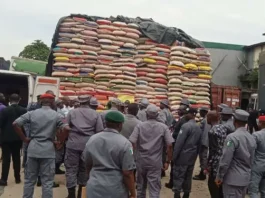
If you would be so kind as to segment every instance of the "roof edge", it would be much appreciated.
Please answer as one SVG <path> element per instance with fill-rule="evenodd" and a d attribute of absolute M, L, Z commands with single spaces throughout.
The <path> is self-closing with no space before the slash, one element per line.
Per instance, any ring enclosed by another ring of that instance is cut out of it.
<path fill-rule="evenodd" d="M 243 45 L 233 44 L 224 43 L 220 43 L 214 42 L 202 41 L 205 47 L 205 48 L 220 49 L 231 50 L 242 51 L 245 49 L 243 48 L 247 46 Z"/>

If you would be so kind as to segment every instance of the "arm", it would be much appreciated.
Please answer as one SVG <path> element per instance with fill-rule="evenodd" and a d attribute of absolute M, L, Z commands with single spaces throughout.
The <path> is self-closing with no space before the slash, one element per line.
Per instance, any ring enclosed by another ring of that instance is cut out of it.
<path fill-rule="evenodd" d="M 30 142 L 30 139 L 26 137 L 24 133 L 22 128 L 25 124 L 30 122 L 30 118 L 31 112 L 29 112 L 21 116 L 16 120 L 13 122 L 13 126 L 16 132 L 23 142 L 28 143 Z"/>
<path fill-rule="evenodd" d="M 104 130 L 103 122 L 101 117 L 98 113 L 96 124 L 96 133 L 100 132 Z"/>
<path fill-rule="evenodd" d="M 138 140 L 138 137 L 140 132 L 139 125 L 137 125 L 134 129 L 134 130 L 130 137 L 129 138 L 129 139 L 132 144 L 134 149 L 136 149 L 136 144 Z"/>
<path fill-rule="evenodd" d="M 166 143 L 167 147 L 167 158 L 166 163 L 170 163 L 172 159 L 173 151 L 172 142 L 173 144 L 174 140 L 172 137 L 168 128 L 166 128 L 164 136 L 164 142 Z"/>
<path fill-rule="evenodd" d="M 187 126 L 188 125 L 183 125 L 180 131 L 176 141 L 175 144 L 174 150 L 173 153 L 173 159 L 175 163 L 179 155 L 186 140 L 186 139 L 189 135 L 189 130 Z"/>
<path fill-rule="evenodd" d="M 68 138 L 69 134 L 70 129 L 71 130 L 68 124 L 63 123 L 62 119 L 58 113 L 57 116 L 57 120 L 56 124 L 57 128 L 63 129 L 61 130 L 63 131 L 58 131 L 60 132 L 56 134 L 57 138 L 58 141 L 61 142 L 66 142 L 64 141 Z"/>
<path fill-rule="evenodd" d="M 222 182 L 224 177 L 228 170 L 231 162 L 233 158 L 236 147 L 236 142 L 229 136 L 228 136 L 225 142 L 223 149 L 223 153 L 220 159 L 219 163 L 219 167 L 217 173 L 216 180 L 218 180 Z"/>
<path fill-rule="evenodd" d="M 85 148 L 83 152 L 83 155 L 86 167 L 87 174 L 89 175 L 91 170 L 93 166 L 93 162 L 92 157 L 90 154 L 90 144 L 91 146 L 90 142 L 92 141 L 88 141 Z"/>
<path fill-rule="evenodd" d="M 134 177 L 134 171 L 136 168 L 135 161 L 134 163 L 133 150 L 132 146 L 128 141 L 125 145 L 122 157 L 122 167 L 123 179 L 126 186 L 130 193 L 130 197 L 136 198 L 135 184 Z"/>

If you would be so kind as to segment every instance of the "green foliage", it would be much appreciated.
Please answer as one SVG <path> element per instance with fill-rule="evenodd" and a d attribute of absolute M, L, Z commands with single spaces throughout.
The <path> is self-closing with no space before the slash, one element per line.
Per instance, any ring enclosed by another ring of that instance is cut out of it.
<path fill-rule="evenodd" d="M 258 69 L 253 69 L 248 76 L 247 80 L 248 79 L 249 82 L 250 80 L 250 83 L 254 84 L 258 83 L 259 76 L 259 72 Z"/>
<path fill-rule="evenodd" d="M 35 40 L 34 42 L 29 45 L 28 45 L 24 48 L 22 52 L 20 52 L 19 57 L 31 59 L 43 61 L 47 61 L 50 51 L 49 47 L 44 43 L 40 40 Z"/>

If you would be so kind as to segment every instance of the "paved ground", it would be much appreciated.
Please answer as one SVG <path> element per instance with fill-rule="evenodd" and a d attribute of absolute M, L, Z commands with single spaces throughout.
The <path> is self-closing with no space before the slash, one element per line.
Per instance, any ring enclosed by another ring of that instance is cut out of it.
<path fill-rule="evenodd" d="M 13 172 L 12 167 L 9 175 L 8 186 L 4 188 L 0 186 L 0 197 L 3 198 L 20 198 L 22 197 L 23 187 L 23 183 L 18 185 L 16 185 L 13 177 Z M 194 181 L 192 191 L 191 198 L 207 198 L 211 197 L 209 195 L 206 181 L 202 182 L 200 182 Z M 63 176 L 56 176 L 56 181 L 60 183 L 60 187 L 55 189 L 54 190 L 54 198 L 65 198 L 67 195 L 67 191 L 65 185 L 65 177 Z M 172 191 L 163 187 L 161 193 L 161 198 L 173 198 L 173 194 Z M 34 198 L 41 198 L 41 188 L 36 186 L 35 191 Z M 165 177 L 162 181 L 162 185 L 164 186 L 165 182 L 169 181 L 168 180 L 168 177 Z M 197 167 L 194 173 L 194 174 L 198 172 L 198 168 Z M 167 172 L 167 176 L 170 174 L 168 173 Z M 0 163 L 0 167 L 1 169 L 1 165 Z"/>

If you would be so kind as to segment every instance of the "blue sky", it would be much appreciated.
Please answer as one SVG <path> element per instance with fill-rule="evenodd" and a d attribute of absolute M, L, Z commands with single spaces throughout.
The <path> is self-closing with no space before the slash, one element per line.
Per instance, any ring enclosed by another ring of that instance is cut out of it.
<path fill-rule="evenodd" d="M 141 17 L 152 18 L 158 22 L 168 26 L 173 26 L 181 29 L 198 40 L 250 45 L 259 42 L 265 41 L 265 37 L 260 36 L 265 32 L 265 16 L 264 12 L 265 4 L 265 0 L 257 0 L 253 1 L 247 0 L 224 0 L 220 1 L 204 0 L 188 0 L 190 1 L 177 0 L 84 0 L 1 0 L 0 13 L 0 23 L 1 27 L 0 36 L 0 55 L 7 59 L 13 56 L 17 56 L 23 49 L 26 45 L 37 39 L 42 39 L 49 47 L 57 23 L 60 17 L 75 13 L 102 16 L 106 17 L 111 16 L 122 15 L 132 17 Z"/>

